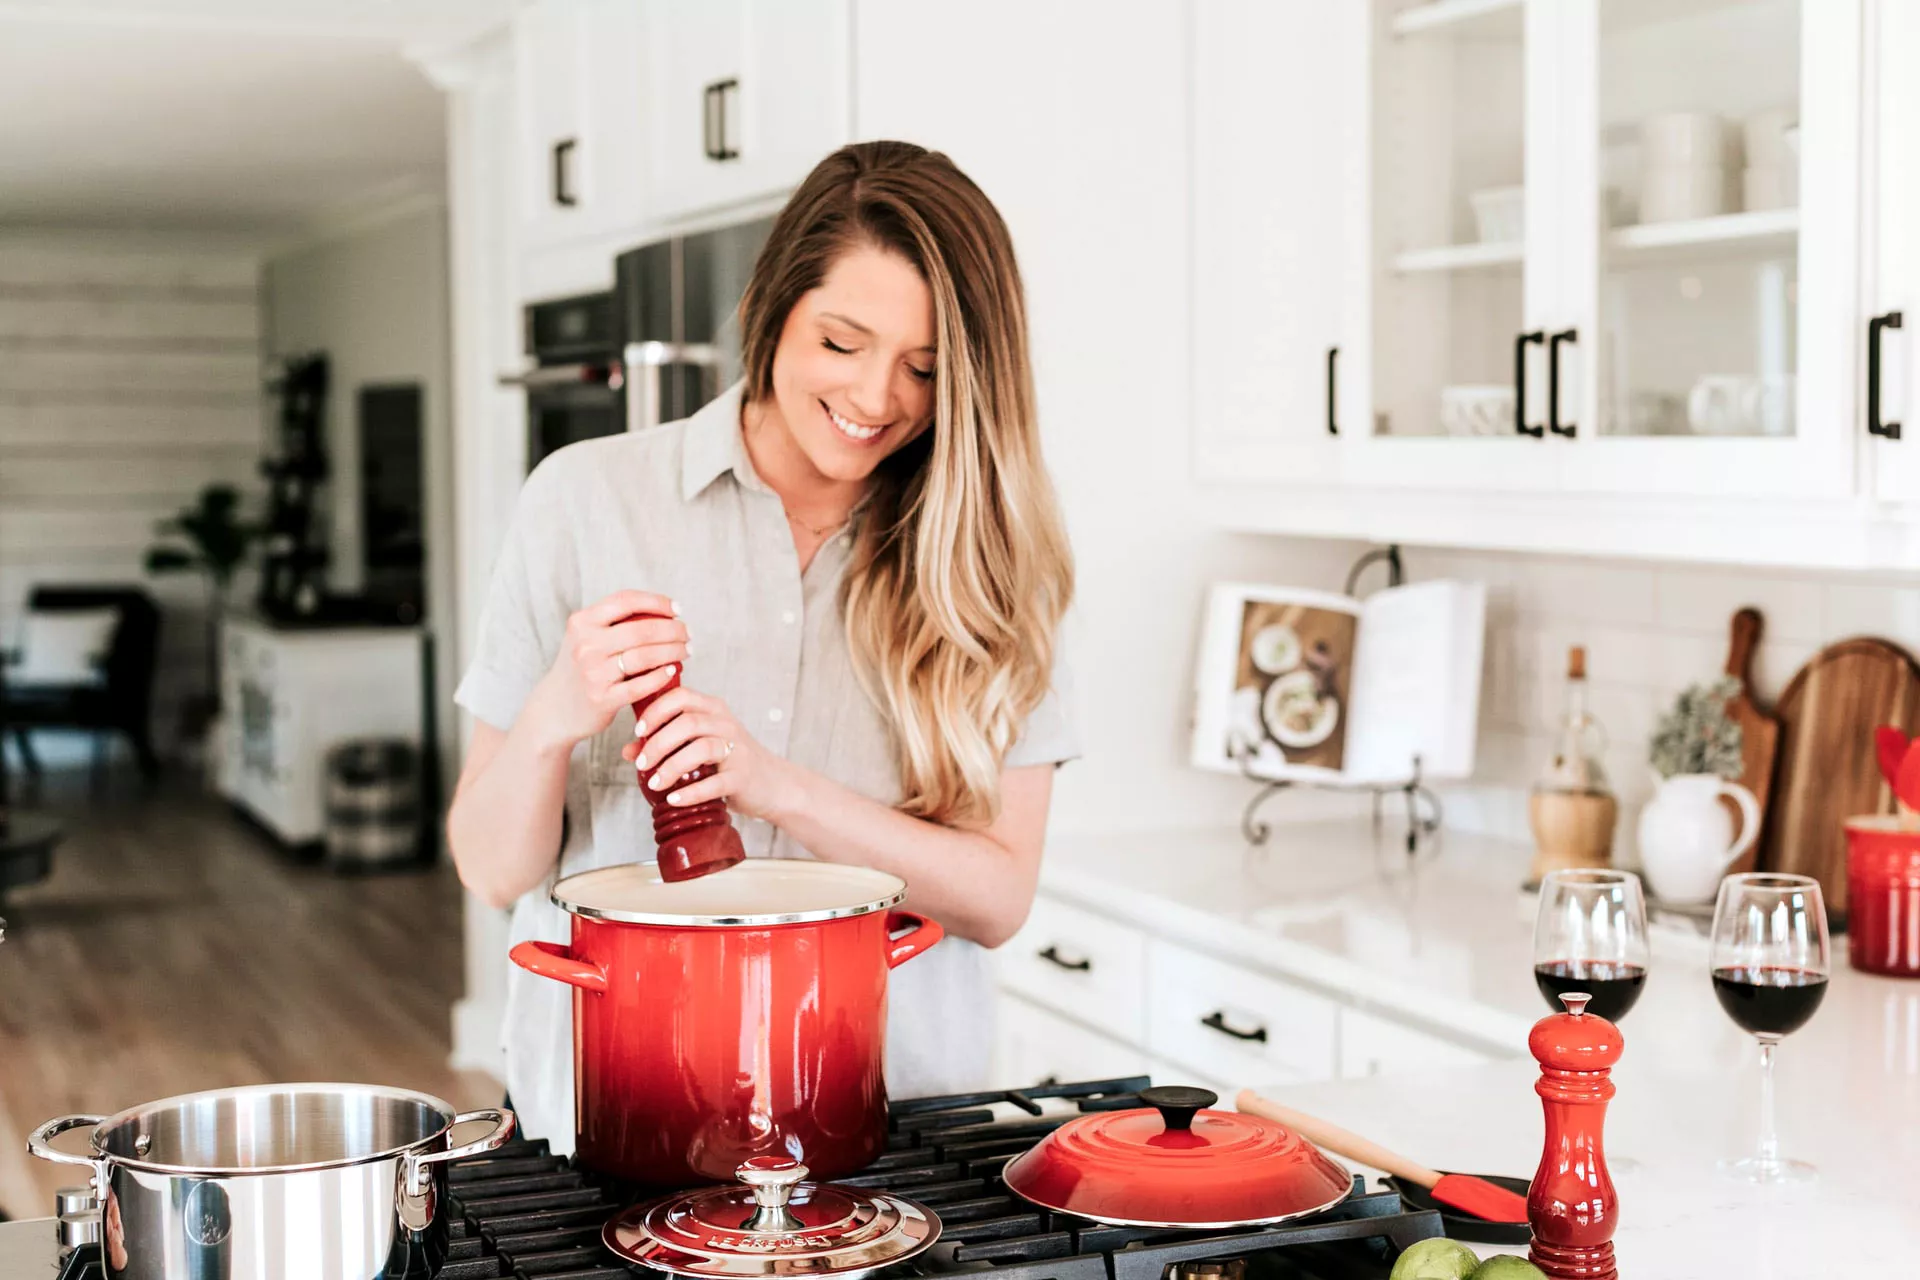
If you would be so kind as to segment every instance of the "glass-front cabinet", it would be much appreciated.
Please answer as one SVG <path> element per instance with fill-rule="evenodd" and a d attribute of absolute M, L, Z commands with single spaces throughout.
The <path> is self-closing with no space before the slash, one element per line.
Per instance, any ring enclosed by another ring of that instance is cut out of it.
<path fill-rule="evenodd" d="M 1357 484 L 1654 494 L 1843 496 L 1854 491 L 1859 425 L 1862 2 L 1849 0 L 1377 0 L 1369 54 L 1367 231 L 1364 323 L 1347 329 L 1360 354 L 1343 385 L 1343 420 L 1355 422 L 1344 475 Z"/>
<path fill-rule="evenodd" d="M 1560 7 L 1567 208 L 1563 365 L 1585 374 L 1559 408 L 1574 419 L 1581 448 L 1567 478 L 1576 488 L 1650 493 L 1844 495 L 1854 486 L 1853 356 L 1858 273 L 1859 161 L 1858 6 L 1845 0 L 1569 0 Z"/>
<path fill-rule="evenodd" d="M 1542 329 L 1555 293 L 1552 235 L 1556 193 L 1549 165 L 1557 118 L 1552 97 L 1535 80 L 1551 58 L 1553 0 L 1432 0 L 1426 3 L 1376 6 L 1370 38 L 1367 234 L 1350 247 L 1365 259 L 1367 341 L 1359 344 L 1347 389 L 1359 392 L 1368 411 L 1346 414 L 1364 470 L 1355 478 L 1386 485 L 1448 483 L 1470 475 L 1479 487 L 1532 489 L 1552 484 L 1563 460 L 1557 452 L 1538 448 L 1546 414 Z"/>

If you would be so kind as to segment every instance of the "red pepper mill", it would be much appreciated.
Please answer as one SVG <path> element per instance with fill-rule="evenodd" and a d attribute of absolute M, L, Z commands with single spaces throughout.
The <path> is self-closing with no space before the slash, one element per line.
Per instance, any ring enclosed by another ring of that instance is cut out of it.
<path fill-rule="evenodd" d="M 666 803 L 667 793 L 714 775 L 718 766 L 705 763 L 657 792 L 648 783 L 650 772 L 636 770 L 639 785 L 652 810 L 659 873 L 665 882 L 689 881 L 743 862 L 747 856 L 737 830 L 732 826 L 724 799 L 713 799 L 685 807 Z M 676 668 L 664 687 L 631 705 L 637 720 L 645 721 L 647 709 L 661 696 L 680 685 L 682 668 Z"/>
<path fill-rule="evenodd" d="M 1568 1011 L 1540 1019 L 1529 1036 L 1529 1049 L 1543 1069 L 1534 1089 L 1544 1102 L 1545 1147 L 1528 1196 L 1528 1216 L 1533 1235 L 1529 1256 L 1532 1263 L 1555 1280 L 1618 1280 L 1611 1239 L 1617 1227 L 1618 1200 L 1605 1160 L 1602 1137 L 1606 1106 L 1616 1091 L 1609 1074 L 1624 1049 L 1622 1037 L 1612 1022 L 1584 1011 L 1591 995 L 1571 991 L 1560 996 Z"/>

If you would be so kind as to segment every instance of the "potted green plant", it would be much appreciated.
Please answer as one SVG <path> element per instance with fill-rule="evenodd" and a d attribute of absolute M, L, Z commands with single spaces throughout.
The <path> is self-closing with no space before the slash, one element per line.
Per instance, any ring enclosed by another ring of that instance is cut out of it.
<path fill-rule="evenodd" d="M 239 493 L 233 485 L 213 484 L 204 487 L 196 502 L 156 525 L 156 532 L 168 539 L 148 549 L 144 566 L 150 575 L 194 570 L 202 573 L 208 592 L 206 656 L 207 682 L 205 691 L 185 704 L 182 713 L 182 737 L 189 742 L 200 742 L 220 710 L 219 653 L 220 626 L 236 574 L 262 531 L 259 525 L 242 519 Z"/>
<path fill-rule="evenodd" d="M 1743 731 L 1727 714 L 1726 703 L 1740 687 L 1737 679 L 1729 677 L 1688 687 L 1657 724 L 1650 746 L 1649 760 L 1660 781 L 1654 799 L 1643 809 L 1637 826 L 1642 870 L 1655 896 L 1674 903 L 1704 902 L 1713 898 L 1725 868 L 1750 848 L 1759 834 L 1760 817 L 1756 797 L 1734 779 L 1742 772 Z M 1743 817 L 1737 840 L 1728 814 L 1718 800 L 1723 795 L 1735 801 Z"/>

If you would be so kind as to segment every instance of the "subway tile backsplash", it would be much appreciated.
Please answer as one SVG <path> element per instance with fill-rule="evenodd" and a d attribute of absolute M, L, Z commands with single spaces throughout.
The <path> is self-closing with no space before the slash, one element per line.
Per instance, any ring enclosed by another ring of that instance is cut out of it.
<path fill-rule="evenodd" d="M 1588 648 L 1589 704 L 1608 734 L 1607 767 L 1622 804 L 1616 855 L 1631 863 L 1633 820 L 1653 789 L 1645 751 L 1655 720 L 1685 685 L 1717 675 L 1726 663 L 1731 616 L 1742 605 L 1758 607 L 1765 623 L 1753 675 L 1762 704 L 1770 704 L 1804 661 L 1823 644 L 1857 635 L 1879 636 L 1920 654 L 1920 575 L 1892 578 L 1688 565 L 1678 566 L 1426 548 L 1402 550 L 1410 582 L 1446 577 L 1477 578 L 1489 584 L 1488 625 L 1476 780 L 1447 791 L 1449 824 L 1528 842 L 1524 796 L 1547 752 L 1562 707 L 1567 649 L 1578 643 Z"/>

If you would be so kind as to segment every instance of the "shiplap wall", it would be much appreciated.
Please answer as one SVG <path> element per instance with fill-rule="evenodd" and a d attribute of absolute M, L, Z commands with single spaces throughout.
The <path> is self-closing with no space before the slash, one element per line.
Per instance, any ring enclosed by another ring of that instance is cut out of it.
<path fill-rule="evenodd" d="M 141 568 L 157 522 L 193 500 L 205 484 L 224 480 L 256 493 L 263 434 L 258 257 L 235 249 L 109 235 L 0 233 L 0 642 L 14 644 L 25 598 L 36 583 L 145 582 L 163 607 L 160 672 L 153 729 L 163 747 L 173 739 L 179 702 L 204 682 L 204 591 L 197 574 L 147 579 Z M 59 758 L 76 747 L 48 736 L 42 753 Z"/>

